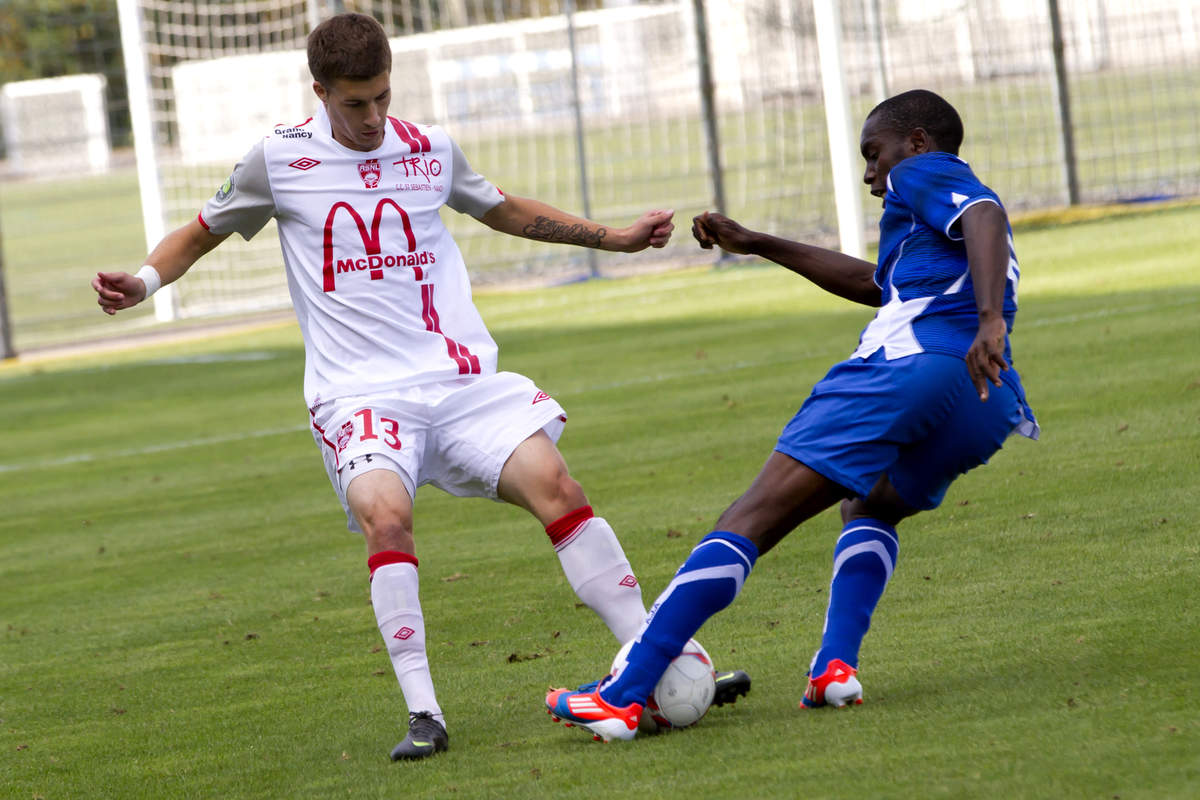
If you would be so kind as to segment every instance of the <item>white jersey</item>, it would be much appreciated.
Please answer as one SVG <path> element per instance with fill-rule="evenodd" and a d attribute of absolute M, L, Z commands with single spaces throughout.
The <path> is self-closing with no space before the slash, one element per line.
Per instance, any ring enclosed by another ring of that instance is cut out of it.
<path fill-rule="evenodd" d="M 212 234 L 238 233 L 248 240 L 272 218 L 276 218 L 290 293 L 307 351 L 303 393 L 310 409 L 338 397 L 369 394 L 465 376 L 496 373 L 497 348 L 472 301 L 471 288 L 461 253 L 438 214 L 443 205 L 479 218 L 504 199 L 502 192 L 471 169 L 460 149 L 440 127 L 416 125 L 389 117 L 381 147 L 367 153 L 349 149 L 334 140 L 323 105 L 314 117 L 295 127 L 279 126 L 239 162 L 229 180 L 204 206 L 198 219 Z"/>

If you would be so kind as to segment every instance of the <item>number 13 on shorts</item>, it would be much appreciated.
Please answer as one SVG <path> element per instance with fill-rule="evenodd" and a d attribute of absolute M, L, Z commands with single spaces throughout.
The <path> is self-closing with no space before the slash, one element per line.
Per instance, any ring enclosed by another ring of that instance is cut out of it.
<path fill-rule="evenodd" d="M 365 408 L 354 412 L 353 416 L 360 421 L 357 426 L 352 422 L 348 424 L 357 429 L 359 442 L 364 442 L 382 439 L 383 443 L 392 449 L 399 451 L 403 445 L 398 437 L 400 425 L 397 420 L 382 416 L 376 417 L 372 408 Z"/>

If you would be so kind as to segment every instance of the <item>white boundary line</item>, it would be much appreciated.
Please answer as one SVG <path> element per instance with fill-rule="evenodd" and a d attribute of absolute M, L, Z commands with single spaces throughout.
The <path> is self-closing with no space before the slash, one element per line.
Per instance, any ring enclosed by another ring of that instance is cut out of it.
<path fill-rule="evenodd" d="M 0 473 L 32 469 L 41 469 L 120 458 L 139 456 L 194 447 L 233 442 L 299 432 L 308 430 L 308 426 L 292 426 L 284 428 L 270 429 L 164 443 L 103 453 L 81 453 L 58 458 L 19 464 L 0 464 Z"/>

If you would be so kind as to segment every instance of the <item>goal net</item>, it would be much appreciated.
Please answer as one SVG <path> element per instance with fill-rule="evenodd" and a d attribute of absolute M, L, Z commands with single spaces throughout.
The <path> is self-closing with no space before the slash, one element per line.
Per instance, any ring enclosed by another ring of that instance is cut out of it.
<path fill-rule="evenodd" d="M 109 168 L 111 154 L 105 100 L 106 78 L 99 74 L 81 74 L 52 78 L 9 82 L 0 87 L 0 125 L 3 129 L 9 168 L 16 176 L 52 176 L 80 172 L 102 173 Z"/>
<path fill-rule="evenodd" d="M 510 193 L 532 196 L 613 225 L 625 225 L 647 208 L 674 207 L 678 234 L 667 248 L 629 256 L 541 244 L 496 234 L 452 211 L 445 214 L 476 283 L 562 280 L 712 260 L 686 234 L 692 216 L 719 204 L 752 228 L 837 247 L 839 234 L 814 6 L 830 7 L 832 0 L 719 0 L 628 3 L 624 0 L 541 0 L 118 0 L 139 31 L 131 57 L 146 68 L 145 126 L 151 131 L 153 169 L 141 173 L 148 232 L 187 223 L 226 177 L 239 157 L 274 124 L 303 122 L 315 107 L 303 50 L 308 30 L 335 7 L 374 15 L 393 38 L 392 115 L 445 125 L 477 170 Z M 841 81 L 854 125 L 885 95 L 917 87 L 935 88 L 959 108 L 969 130 L 963 154 L 1015 212 L 1067 204 L 1066 135 L 1070 134 L 1083 203 L 1200 193 L 1200 16 L 1194 4 L 1158 0 L 1064 0 L 1060 2 L 1074 129 L 1065 132 L 1047 8 L 1043 0 L 849 0 L 840 3 Z M 276 237 L 268 228 L 249 243 L 230 242 L 204 258 L 179 285 L 171 313 L 188 316 L 277 308 L 288 304 Z M 714 126 L 704 124 L 703 51 L 713 79 Z M 878 203 L 861 191 L 849 201 L 862 203 L 867 237 L 872 238 Z M 695 8 L 706 8 L 709 46 L 700 48 Z"/>
<path fill-rule="evenodd" d="M 697 213 L 711 204 L 703 131 L 697 121 L 699 95 L 691 4 L 671 3 L 578 11 L 569 18 L 560 9 L 510 3 L 371 2 L 343 3 L 344 8 L 374 15 L 390 31 L 393 54 L 391 114 L 447 127 L 478 171 L 504 189 L 613 224 L 626 225 L 647 208 L 674 206 L 689 197 L 695 207 L 679 214 Z M 252 144 L 279 123 L 302 123 L 316 106 L 304 51 L 306 33 L 324 11 L 324 3 L 278 0 L 196 3 L 179 0 L 143 0 L 136 4 L 147 72 L 158 194 L 164 231 L 190 221 Z M 676 244 L 665 251 L 621 256 L 497 236 L 473 220 L 446 211 L 445 218 L 460 245 L 475 283 L 568 279 L 591 273 L 653 268 L 704 257 Z M 202 259 L 177 287 L 172 313 L 189 316 L 271 309 L 288 303 L 273 223 L 250 242 L 232 241 Z"/>

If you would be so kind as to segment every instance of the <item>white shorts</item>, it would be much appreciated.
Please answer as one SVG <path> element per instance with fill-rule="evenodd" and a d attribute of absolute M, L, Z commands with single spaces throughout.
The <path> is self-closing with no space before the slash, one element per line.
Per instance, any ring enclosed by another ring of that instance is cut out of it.
<path fill-rule="evenodd" d="M 311 411 L 313 437 L 322 453 L 326 471 L 344 509 L 350 530 L 362 532 L 347 505 L 346 489 L 355 476 L 378 468 L 397 472 L 414 500 L 418 486 L 432 484 L 455 496 L 497 498 L 497 486 L 501 470 L 518 444 L 542 429 L 557 443 L 567 418 L 561 406 L 527 378 L 516 373 L 502 372 L 477 378 L 453 380 L 377 394 L 336 398 Z"/>

